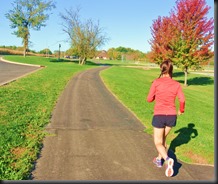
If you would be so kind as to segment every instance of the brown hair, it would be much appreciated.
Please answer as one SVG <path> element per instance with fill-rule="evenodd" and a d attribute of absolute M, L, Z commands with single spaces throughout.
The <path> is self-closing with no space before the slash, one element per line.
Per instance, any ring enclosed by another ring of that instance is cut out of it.
<path fill-rule="evenodd" d="M 172 79 L 173 67 L 173 65 L 171 60 L 167 59 L 168 60 L 164 60 L 160 65 L 160 67 L 161 73 L 159 77 L 160 79 L 161 75 L 165 74 L 169 74 Z"/>

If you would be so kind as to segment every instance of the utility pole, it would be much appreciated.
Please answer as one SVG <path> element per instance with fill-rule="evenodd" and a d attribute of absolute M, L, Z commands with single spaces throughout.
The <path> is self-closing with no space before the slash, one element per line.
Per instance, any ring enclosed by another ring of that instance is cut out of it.
<path fill-rule="evenodd" d="M 59 55 L 58 62 L 60 59 L 60 50 L 61 44 L 59 44 Z"/>
<path fill-rule="evenodd" d="M 48 56 L 48 48 L 46 48 L 46 59 Z"/>

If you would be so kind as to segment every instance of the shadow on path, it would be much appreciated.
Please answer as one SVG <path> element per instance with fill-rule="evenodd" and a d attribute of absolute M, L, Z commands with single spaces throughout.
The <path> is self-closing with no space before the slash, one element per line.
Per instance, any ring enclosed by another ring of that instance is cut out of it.
<path fill-rule="evenodd" d="M 182 164 L 178 162 L 175 154 L 176 152 L 176 147 L 180 146 L 184 144 L 186 144 L 191 141 L 191 139 L 196 137 L 198 134 L 197 129 L 194 129 L 195 125 L 193 123 L 189 123 L 186 127 L 181 128 L 175 131 L 174 133 L 179 133 L 175 139 L 173 139 L 171 143 L 168 151 L 168 155 L 172 158 L 174 159 L 174 174 L 173 176 L 177 175 L 179 172 L 179 170 L 182 165 Z"/>

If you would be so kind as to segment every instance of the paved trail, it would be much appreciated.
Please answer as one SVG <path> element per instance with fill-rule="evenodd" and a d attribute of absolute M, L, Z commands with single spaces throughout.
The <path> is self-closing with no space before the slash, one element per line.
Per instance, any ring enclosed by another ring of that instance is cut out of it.
<path fill-rule="evenodd" d="M 62 95 L 61 95 L 53 112 L 51 123 L 47 126 L 47 130 L 54 134 L 45 138 L 43 147 L 35 169 L 32 173 L 32 180 L 190 180 L 214 180 L 214 167 L 193 165 L 186 164 L 176 160 L 175 167 L 175 177 L 167 178 L 164 173 L 164 168 L 158 168 L 153 165 L 152 161 L 154 156 L 156 156 L 156 151 L 153 144 L 152 136 L 142 132 L 145 128 L 137 118 L 131 113 L 106 89 L 99 76 L 99 72 L 108 67 L 104 66 L 82 72 L 73 78 L 68 84 Z"/>
<path fill-rule="evenodd" d="M 36 71 L 39 69 L 41 69 L 40 66 L 35 65 L 30 65 L 17 63 L 9 62 L 5 60 L 3 60 L 0 56 L 0 86 L 9 83 L 18 79 L 19 78 Z"/>

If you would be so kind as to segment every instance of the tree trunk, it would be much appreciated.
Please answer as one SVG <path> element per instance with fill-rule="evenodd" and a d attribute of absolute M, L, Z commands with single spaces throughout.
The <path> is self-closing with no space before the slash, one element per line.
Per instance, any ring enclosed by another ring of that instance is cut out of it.
<path fill-rule="evenodd" d="M 27 31 L 25 32 L 26 34 L 24 36 L 23 41 L 24 47 L 23 56 L 26 57 L 26 53 L 28 46 L 28 42 L 29 32 L 27 28 L 26 27 Z"/>
<path fill-rule="evenodd" d="M 23 52 L 23 56 L 26 57 L 27 44 L 26 43 L 26 39 L 25 37 L 23 42 L 24 42 L 23 48 L 24 46 L 23 50 L 24 48 Z"/>
<path fill-rule="evenodd" d="M 23 56 L 26 57 L 26 49 L 24 45 L 24 47 Z"/>
<path fill-rule="evenodd" d="M 85 64 L 86 60 L 86 58 L 85 56 L 82 60 L 81 65 Z"/>
<path fill-rule="evenodd" d="M 185 67 L 184 71 L 185 75 L 184 86 L 187 86 L 187 79 L 188 71 L 188 67 Z"/>
<path fill-rule="evenodd" d="M 80 65 L 82 61 L 82 57 L 79 57 L 79 63 Z"/>

